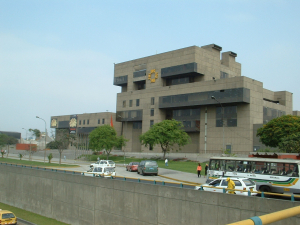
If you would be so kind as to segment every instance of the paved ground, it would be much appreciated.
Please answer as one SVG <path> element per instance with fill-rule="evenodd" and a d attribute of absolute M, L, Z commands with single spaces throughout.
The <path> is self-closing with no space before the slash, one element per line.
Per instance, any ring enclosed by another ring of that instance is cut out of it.
<path fill-rule="evenodd" d="M 161 181 L 177 182 L 184 183 L 201 184 L 205 183 L 206 179 L 203 175 L 200 179 L 197 176 L 196 171 L 193 173 L 182 172 L 168 169 L 166 168 L 159 168 L 159 176 L 144 176 L 140 175 L 135 172 L 130 172 L 125 170 L 125 166 L 122 164 L 117 164 L 116 167 L 116 172 L 117 176 L 126 177 L 145 179 Z M 62 163 L 71 165 L 72 164 L 77 165 L 80 167 L 68 168 L 63 167 L 60 169 L 76 171 L 80 171 L 83 172 L 88 170 L 89 168 L 90 162 L 75 160 L 66 159 L 66 160 L 62 159 Z M 35 161 L 39 161 L 43 162 L 45 157 L 41 156 L 33 155 L 31 159 Z M 10 153 L 8 157 L 11 158 L 18 158 L 18 154 Z M 58 158 L 54 158 L 50 161 L 54 163 L 56 163 L 60 162 Z M 22 159 L 25 160 L 29 160 L 26 157 Z M 55 167 L 58 169 L 60 168 Z"/>

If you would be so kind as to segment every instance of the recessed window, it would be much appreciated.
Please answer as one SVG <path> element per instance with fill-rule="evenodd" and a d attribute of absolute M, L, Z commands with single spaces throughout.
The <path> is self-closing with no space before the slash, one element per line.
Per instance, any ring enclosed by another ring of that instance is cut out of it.
<path fill-rule="evenodd" d="M 98 119 L 98 124 L 100 124 L 100 119 Z"/>
<path fill-rule="evenodd" d="M 123 103 L 123 108 L 127 107 L 126 106 L 126 100 L 124 100 Z"/>
<path fill-rule="evenodd" d="M 224 127 L 237 127 L 237 106 L 226 106 L 224 107 L 217 107 L 216 110 L 216 127 L 222 127 L 224 122 Z"/>
<path fill-rule="evenodd" d="M 134 101 L 130 100 L 129 101 L 129 107 L 132 107 L 132 102 Z"/>
<path fill-rule="evenodd" d="M 228 78 L 228 73 L 221 71 L 220 72 L 220 79 L 223 79 Z"/>
<path fill-rule="evenodd" d="M 151 128 L 154 124 L 154 120 L 150 120 L 150 126 Z"/>
<path fill-rule="evenodd" d="M 89 118 L 87 121 L 87 126 L 89 123 Z"/>
<path fill-rule="evenodd" d="M 136 106 L 139 106 L 140 104 L 140 99 L 136 99 Z"/>
<path fill-rule="evenodd" d="M 151 105 L 154 105 L 155 101 L 155 98 L 153 97 L 151 97 Z"/>
<path fill-rule="evenodd" d="M 150 116 L 154 116 L 154 109 L 152 109 L 154 108 L 150 109 Z"/>
<path fill-rule="evenodd" d="M 81 120 L 79 120 L 79 125 L 81 125 Z"/>
<path fill-rule="evenodd" d="M 83 125 L 85 125 L 85 120 L 83 120 Z"/>
<path fill-rule="evenodd" d="M 105 119 L 102 119 L 102 124 L 106 123 L 105 122 Z"/>

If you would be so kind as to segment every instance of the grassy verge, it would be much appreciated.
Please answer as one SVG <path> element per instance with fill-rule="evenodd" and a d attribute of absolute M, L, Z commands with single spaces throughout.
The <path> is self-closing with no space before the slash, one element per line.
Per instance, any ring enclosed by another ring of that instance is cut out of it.
<path fill-rule="evenodd" d="M 168 167 L 165 166 L 164 160 L 160 159 L 150 159 L 156 161 L 158 164 L 159 168 L 165 168 L 179 171 L 193 173 L 197 174 L 197 170 L 198 162 L 193 161 L 189 160 L 169 160 L 168 165 Z M 150 160 L 145 158 L 144 159 L 140 158 L 129 157 L 125 157 L 125 161 L 124 162 L 124 157 L 120 156 L 115 156 L 113 155 L 109 157 L 109 160 L 113 160 L 116 164 L 127 164 L 131 162 L 139 162 L 143 160 Z M 97 161 L 98 156 L 100 160 L 105 160 L 107 159 L 106 155 L 91 155 L 89 156 L 91 161 Z M 205 171 L 204 173 L 205 164 L 209 162 L 203 162 L 202 164 L 201 162 L 202 170 L 201 174 L 204 175 Z"/>
<path fill-rule="evenodd" d="M 8 158 L 0 158 L 0 162 L 5 163 L 9 163 L 23 165 L 33 166 L 48 167 L 78 167 L 75 165 L 60 164 L 54 163 L 47 163 L 35 161 L 20 160 Z"/>
<path fill-rule="evenodd" d="M 15 207 L 2 203 L 0 203 L 0 208 L 4 210 L 8 210 L 12 212 L 18 217 L 36 224 L 49 225 L 67 225 L 66 223 L 60 222 L 54 219 L 53 219 L 36 214 L 19 208 Z"/>

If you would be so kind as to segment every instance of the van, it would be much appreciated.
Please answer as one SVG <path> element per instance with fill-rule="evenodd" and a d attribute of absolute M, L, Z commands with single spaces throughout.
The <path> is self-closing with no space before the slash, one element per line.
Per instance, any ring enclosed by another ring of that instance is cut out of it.
<path fill-rule="evenodd" d="M 157 176 L 158 174 L 158 166 L 156 161 L 146 160 L 144 161 L 142 161 L 139 163 L 137 172 L 138 174 L 142 174 L 143 176 L 147 174 L 153 174 Z"/>

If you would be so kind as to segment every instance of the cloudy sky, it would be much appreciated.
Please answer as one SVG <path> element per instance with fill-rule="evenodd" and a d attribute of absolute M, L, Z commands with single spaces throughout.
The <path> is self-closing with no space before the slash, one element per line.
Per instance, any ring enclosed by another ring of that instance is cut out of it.
<path fill-rule="evenodd" d="M 111 1 L 89 0 L 0 0 L 0 96 L 1 100 L 0 117 L 0 130 L 19 132 L 25 137 L 25 129 L 36 128 L 44 132 L 45 122 L 36 118 L 37 115 L 47 122 L 47 129 L 50 130 L 50 116 L 111 111 L 116 112 L 116 95 L 121 88 L 113 85 L 113 64 L 194 45 L 201 46 L 214 43 L 223 47 L 223 51 L 232 51 L 237 53 L 236 61 L 242 64 L 242 75 L 264 82 L 264 88 L 274 91 L 291 91 L 294 97 L 294 110 L 300 110 L 300 92 L 299 83 L 300 47 L 299 43 L 300 31 L 299 0 L 206 0 L 119 0 Z"/>

